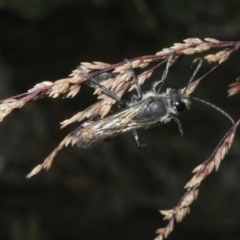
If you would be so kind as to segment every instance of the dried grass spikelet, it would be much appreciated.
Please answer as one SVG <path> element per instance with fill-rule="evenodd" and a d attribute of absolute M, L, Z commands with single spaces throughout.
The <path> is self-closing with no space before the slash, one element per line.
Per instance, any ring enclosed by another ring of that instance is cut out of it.
<path fill-rule="evenodd" d="M 27 101 L 23 99 L 8 99 L 4 101 L 0 104 L 0 122 L 8 115 L 13 111 L 13 110 L 18 109 L 22 107 L 26 104 Z"/>
<path fill-rule="evenodd" d="M 139 58 L 141 59 L 138 59 L 131 61 L 131 64 L 132 68 L 146 68 L 144 67 L 148 66 L 149 62 L 151 62 L 154 60 L 150 59 L 145 59 Z M 128 63 L 125 62 L 125 63 L 120 66 L 114 68 L 113 73 L 119 73 L 125 70 L 128 71 L 129 69 Z"/>
<path fill-rule="evenodd" d="M 181 222 L 187 214 L 190 214 L 190 209 L 189 207 L 185 207 L 183 208 L 178 208 L 176 215 L 176 216 L 175 218 L 177 223 Z"/>
<path fill-rule="evenodd" d="M 200 44 L 195 47 L 185 48 L 187 49 L 182 50 L 182 54 L 183 53 L 187 55 L 190 55 L 203 52 L 208 51 L 210 48 L 211 50 L 211 44 L 207 43 L 202 43 Z"/>
<path fill-rule="evenodd" d="M 187 48 L 188 46 L 188 44 L 182 43 L 174 43 L 174 45 L 169 48 L 172 50 L 178 50 L 183 48 Z"/>
<path fill-rule="evenodd" d="M 79 84 L 79 86 L 73 85 L 74 86 L 70 86 L 68 90 L 68 92 L 66 96 L 67 98 L 71 98 L 75 97 L 78 93 L 80 91 L 81 87 Z"/>
<path fill-rule="evenodd" d="M 191 55 L 194 54 L 199 53 L 210 50 L 211 49 L 211 45 L 208 43 L 204 43 L 200 44 L 195 47 L 185 48 L 187 49 L 182 50 L 182 54 L 183 53 L 187 55 Z"/>
<path fill-rule="evenodd" d="M 206 59 L 209 63 L 213 63 L 218 62 L 216 63 L 220 64 L 227 60 L 230 55 L 232 52 L 232 50 L 225 49 L 225 50 L 219 52 L 215 54 L 211 54 L 204 57 L 204 59 Z"/>
<path fill-rule="evenodd" d="M 166 227 L 164 228 L 160 228 L 156 230 L 156 233 L 159 235 L 153 240 L 162 240 L 167 238 L 173 230 L 174 226 L 174 221 L 172 218 L 168 223 Z"/>
<path fill-rule="evenodd" d="M 218 170 L 221 162 L 224 158 L 232 144 L 235 134 L 236 129 L 240 122 L 240 119 L 238 122 L 233 125 L 233 126 L 221 141 L 215 150 L 210 158 L 202 164 L 196 167 L 193 171 L 195 174 L 192 178 L 185 186 L 186 189 L 195 188 L 197 188 L 201 183 L 213 170 L 215 168 L 216 172 Z"/>
<path fill-rule="evenodd" d="M 86 62 L 82 62 L 79 64 L 85 68 L 87 72 L 94 70 L 99 70 L 104 69 L 112 65 L 110 65 L 110 64 L 102 62 L 97 61 L 93 61 L 93 63 Z"/>
<path fill-rule="evenodd" d="M 158 229 L 156 233 L 159 235 L 154 240 L 162 240 L 168 237 L 171 232 L 173 231 L 174 221 L 181 222 L 188 213 L 190 213 L 190 205 L 197 199 L 199 192 L 198 188 L 203 180 L 212 172 L 214 168 L 218 170 L 220 162 L 226 155 L 228 150 L 231 146 L 235 135 L 236 130 L 240 123 L 240 118 L 231 128 L 219 143 L 216 148 L 213 152 L 209 159 L 208 159 L 193 170 L 194 175 L 192 178 L 185 186 L 187 190 L 182 197 L 177 205 L 173 209 L 167 210 L 161 210 L 160 213 L 164 215 L 164 220 L 169 221 L 166 227 Z"/>
<path fill-rule="evenodd" d="M 152 75 L 153 71 L 153 69 L 149 69 L 151 70 L 148 70 L 142 73 L 137 77 L 138 81 L 138 82 L 141 86 L 145 81 L 147 79 Z M 129 89 L 128 91 L 130 92 L 131 91 L 136 88 L 136 86 L 134 83 Z"/>
<path fill-rule="evenodd" d="M 191 55 L 196 53 L 195 48 L 189 48 L 182 50 L 182 54 L 183 53 L 187 55 Z"/>
<path fill-rule="evenodd" d="M 112 91 L 113 91 L 114 87 L 113 88 L 114 82 L 115 82 L 113 78 L 109 78 L 109 79 L 102 81 L 101 80 L 101 85 Z M 95 94 L 100 95 L 102 93 L 102 89 L 98 87 L 96 87 L 94 92 L 93 95 L 97 95 Z M 106 95 L 104 92 L 103 94 L 106 96 Z"/>
<path fill-rule="evenodd" d="M 138 81 L 141 86 L 145 81 L 146 79 L 150 78 L 153 72 L 153 69 L 146 71 L 142 73 L 138 76 Z"/>
<path fill-rule="evenodd" d="M 173 47 L 171 47 L 171 49 L 178 50 L 182 52 L 182 53 L 186 55 L 190 55 L 203 52 L 208 50 L 212 47 L 210 43 L 204 41 L 198 38 L 188 38 L 190 39 L 185 39 L 183 44 L 181 43 L 175 43 Z"/>
<path fill-rule="evenodd" d="M 39 95 L 47 94 L 49 97 L 56 98 L 60 96 L 60 95 L 64 96 L 68 98 L 73 97 L 80 91 L 81 85 L 80 87 L 81 82 L 85 81 L 83 77 L 79 75 L 79 73 L 69 78 L 66 78 L 58 80 L 54 82 L 46 81 L 37 84 L 32 88 L 28 90 L 28 93 L 34 93 L 39 92 Z M 77 71 L 74 72 L 77 73 Z"/>
<path fill-rule="evenodd" d="M 172 217 L 173 219 L 173 217 L 175 213 L 176 212 L 172 209 L 168 210 L 162 210 L 158 211 L 163 215 L 164 215 L 164 220 L 170 220 Z"/>
<path fill-rule="evenodd" d="M 182 48 L 183 47 L 189 47 L 193 45 L 198 45 L 203 43 L 203 40 L 202 40 L 198 38 L 187 38 L 189 39 L 184 39 L 183 42 L 185 43 L 175 43 L 174 46 L 178 46 Z"/>
<path fill-rule="evenodd" d="M 200 172 L 202 173 L 199 173 L 193 176 L 190 181 L 186 184 L 184 188 L 188 189 L 190 188 L 194 188 L 195 186 L 195 188 L 199 187 L 203 180 L 206 178 L 207 174 L 203 173 L 205 172 Z"/>
<path fill-rule="evenodd" d="M 100 117 L 102 118 L 108 114 L 111 108 L 111 105 L 104 105 L 100 108 L 99 113 Z"/>
<path fill-rule="evenodd" d="M 184 43 L 191 44 L 199 44 L 203 43 L 203 40 L 202 40 L 198 38 L 189 38 L 182 41 L 186 42 Z"/>
<path fill-rule="evenodd" d="M 238 93 L 239 91 L 240 93 L 240 76 L 236 78 L 236 82 L 229 85 L 228 95 L 229 97 L 234 95 Z"/>
<path fill-rule="evenodd" d="M 63 128 L 75 122 L 80 122 L 84 120 L 84 119 L 88 119 L 94 116 L 101 116 L 101 118 L 102 118 L 108 114 L 111 108 L 111 105 L 113 105 L 116 101 L 117 100 L 107 98 L 107 99 L 100 101 L 92 105 L 88 108 L 83 111 L 79 112 L 70 118 L 65 120 L 60 123 L 61 124 L 61 128 Z M 112 104 L 109 104 L 109 101 L 113 102 L 112 103 Z"/>
<path fill-rule="evenodd" d="M 63 79 L 56 81 L 51 89 L 51 91 L 49 95 L 50 97 L 55 98 L 62 94 L 67 90 L 69 86 L 69 82 L 64 79 Z"/>
<path fill-rule="evenodd" d="M 44 170 L 49 170 L 53 162 L 53 161 L 58 153 L 63 147 L 68 146 L 69 143 L 72 143 L 73 139 L 73 133 L 75 133 L 75 131 L 66 136 L 56 148 L 46 157 L 42 163 L 33 168 L 31 172 L 25 176 L 27 177 L 25 178 L 30 178 L 36 175 L 41 171 Z"/>
<path fill-rule="evenodd" d="M 210 38 L 205 38 L 203 39 L 207 42 L 214 43 L 219 43 L 220 41 L 216 39 Z"/>
<path fill-rule="evenodd" d="M 51 83 L 51 88 L 49 92 L 49 97 L 55 98 L 60 96 L 61 95 L 62 95 L 68 98 L 73 97 L 80 91 L 82 82 L 86 81 L 86 78 L 84 77 L 79 69 L 74 69 L 70 75 L 69 73 L 69 78 L 66 78 L 58 80 L 53 83 Z M 110 66 L 110 64 L 101 62 L 94 61 L 96 62 L 90 63 L 85 62 L 81 63 L 81 64 L 87 73 L 93 70 L 100 70 Z M 44 86 L 37 84 L 33 90 L 35 89 Z M 48 86 L 50 86 L 50 85 L 50 81 L 46 83 L 49 83 Z M 43 82 L 44 85 L 46 82 Z"/>
<path fill-rule="evenodd" d="M 168 48 L 164 48 L 160 51 L 156 52 L 156 56 L 160 56 L 159 55 L 161 56 L 162 54 L 162 59 L 165 59 L 171 54 L 172 50 L 173 49 Z M 144 61 L 146 61 L 145 59 Z"/>
<path fill-rule="evenodd" d="M 196 53 L 200 53 L 205 51 L 209 51 L 207 50 L 211 49 L 211 45 L 208 43 L 204 43 L 200 44 L 197 46 L 195 48 Z"/>
<path fill-rule="evenodd" d="M 231 42 L 221 41 L 216 39 L 210 38 L 205 38 L 203 42 L 203 39 L 195 38 L 184 39 L 184 43 L 174 43 L 174 45 L 169 48 L 165 48 L 161 51 L 157 52 L 156 55 L 160 57 L 161 55 L 161 59 L 163 59 L 167 58 L 172 50 L 175 50 L 176 55 L 182 55 L 180 54 L 190 55 L 207 51 L 214 48 L 220 48 L 218 47 L 225 48 L 225 50 L 220 52 L 218 53 L 220 54 L 213 54 L 206 56 L 206 59 L 210 62 L 208 63 L 214 62 L 218 62 L 219 64 L 225 61 L 233 51 L 236 51 L 240 46 L 240 42 Z"/>
<path fill-rule="evenodd" d="M 145 59 L 138 59 L 136 60 L 135 60 L 131 62 L 132 68 L 142 68 L 140 69 L 144 68 L 149 65 L 147 60 L 146 62 Z"/>
<path fill-rule="evenodd" d="M 198 190 L 196 189 L 192 189 L 194 190 L 187 191 L 182 199 L 181 203 L 179 204 L 179 208 L 184 208 L 190 206 L 195 199 L 196 201 L 196 199 L 198 196 Z"/>
<path fill-rule="evenodd" d="M 28 90 L 28 93 L 30 93 L 34 92 L 38 90 L 42 90 L 42 89 L 51 87 L 54 83 L 50 81 L 45 81 L 37 84 L 32 88 Z"/>

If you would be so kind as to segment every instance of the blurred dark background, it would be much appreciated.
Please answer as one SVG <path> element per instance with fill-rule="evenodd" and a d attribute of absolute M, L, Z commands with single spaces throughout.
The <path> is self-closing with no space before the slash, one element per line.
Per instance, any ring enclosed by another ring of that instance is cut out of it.
<path fill-rule="evenodd" d="M 160 209 L 169 209 L 175 206 L 184 192 L 183 187 L 190 178 L 192 169 L 208 158 L 215 147 L 231 125 L 225 117 L 204 105 L 193 103 L 191 110 L 180 117 L 185 133 L 184 137 L 180 137 L 177 126 L 174 122 L 146 131 L 140 131 L 141 142 L 159 142 L 158 147 L 141 152 L 137 149 L 130 133 L 117 137 L 94 148 L 87 150 L 69 147 L 60 152 L 49 172 L 43 172 L 29 181 L 24 177 L 35 165 L 39 164 L 76 125 L 60 130 L 59 123 L 93 103 L 92 89 L 84 85 L 79 95 L 72 99 L 42 99 L 29 104 L 2 122 L 0 128 L 0 239 L 11 240 L 116 239 L 135 239 L 142 240 L 155 238 L 155 229 L 166 225 L 158 211 Z M 190 37 L 209 37 L 224 40 L 240 40 L 240 17 L 239 13 L 240 1 L 215 0 L 205 1 L 175 1 L 153 0 L 112 1 L 108 0 L 69 1 L 25 0 L 13 1 L 0 1 L 0 99 L 25 92 L 39 82 L 48 80 L 53 81 L 65 77 L 82 61 L 100 61 L 114 63 L 130 58 L 151 54 Z M 223 162 L 219 171 L 210 175 L 201 187 L 198 199 L 192 206 L 192 211 L 181 224 L 177 224 L 169 239 L 225 239 L 232 240 L 240 238 L 240 166 L 239 131 L 232 148 Z M 240 55 L 237 51 L 223 64 L 203 81 L 193 95 L 219 106 L 226 111 L 236 120 L 240 117 L 238 96 L 227 98 L 227 87 L 240 73 Z M 194 58 L 202 55 L 186 56 L 171 69 L 165 87 L 185 86 L 192 73 L 190 66 Z M 205 62 L 198 75 L 204 74 L 211 66 Z M 163 69 L 159 69 L 151 79 L 161 78 Z"/>

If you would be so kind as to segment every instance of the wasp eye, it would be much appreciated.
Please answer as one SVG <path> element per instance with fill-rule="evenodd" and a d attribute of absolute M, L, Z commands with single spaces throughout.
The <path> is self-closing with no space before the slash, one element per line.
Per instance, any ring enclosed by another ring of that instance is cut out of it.
<path fill-rule="evenodd" d="M 180 101 L 175 101 L 174 104 L 174 106 L 178 112 L 181 112 L 185 110 L 186 108 L 186 104 L 184 102 Z"/>

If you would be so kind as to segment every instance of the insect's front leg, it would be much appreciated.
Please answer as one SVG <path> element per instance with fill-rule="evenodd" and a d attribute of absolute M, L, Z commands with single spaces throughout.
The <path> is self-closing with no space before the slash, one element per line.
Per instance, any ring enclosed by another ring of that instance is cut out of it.
<path fill-rule="evenodd" d="M 144 150 L 148 148 L 149 147 L 156 147 L 157 145 L 157 143 L 153 143 L 145 144 L 140 143 L 138 135 L 136 130 L 134 130 L 133 131 L 132 130 L 133 136 L 139 150 Z"/>

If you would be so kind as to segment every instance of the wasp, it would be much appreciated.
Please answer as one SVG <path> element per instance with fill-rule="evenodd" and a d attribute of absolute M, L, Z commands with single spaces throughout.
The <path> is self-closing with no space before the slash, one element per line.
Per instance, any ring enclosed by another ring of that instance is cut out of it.
<path fill-rule="evenodd" d="M 168 123 L 173 119 L 178 125 L 179 130 L 182 136 L 183 132 L 181 124 L 177 116 L 186 110 L 189 110 L 191 105 L 191 99 L 197 100 L 206 104 L 223 113 L 233 124 L 234 122 L 228 114 L 216 106 L 201 99 L 190 97 L 187 90 L 202 64 L 202 59 L 200 58 L 194 60 L 194 62 L 199 61 L 198 65 L 191 77 L 186 88 L 167 88 L 165 92 L 161 93 L 160 91 L 167 76 L 169 67 L 174 57 L 174 52 L 171 53 L 167 61 L 166 67 L 163 73 L 161 80 L 154 82 L 150 91 L 143 93 L 142 92 L 135 74 L 129 61 L 125 60 L 132 74 L 136 88 L 137 94 L 133 96 L 131 100 L 128 102 L 118 97 L 116 94 L 100 84 L 100 82 L 91 77 L 80 67 L 81 73 L 91 82 L 87 84 L 96 88 L 99 87 L 103 92 L 116 100 L 123 109 L 119 112 L 103 119 L 94 122 L 87 122 L 76 130 L 75 135 L 75 142 L 79 147 L 86 148 L 94 147 L 104 141 L 126 132 L 132 131 L 138 149 L 144 149 L 150 146 L 154 146 L 157 144 L 146 144 L 140 143 L 137 131 L 139 129 L 146 129 L 157 126 L 163 123 Z"/>

